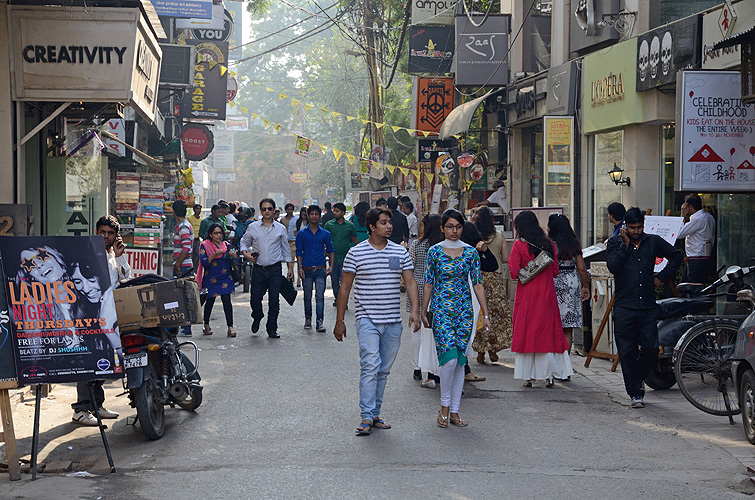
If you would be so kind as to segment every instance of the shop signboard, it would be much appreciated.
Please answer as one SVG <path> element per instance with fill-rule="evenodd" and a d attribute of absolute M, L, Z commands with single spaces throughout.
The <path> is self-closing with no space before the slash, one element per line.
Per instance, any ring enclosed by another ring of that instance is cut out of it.
<path fill-rule="evenodd" d="M 453 25 L 456 8 L 458 4 L 458 0 L 412 0 L 412 10 L 411 19 L 413 25 L 425 24 L 438 25 Z"/>
<path fill-rule="evenodd" d="M 470 86 L 499 86 L 508 84 L 509 80 L 508 42 L 509 38 L 510 15 L 489 15 L 486 20 L 484 15 L 472 15 L 471 20 L 466 16 L 456 16 L 456 65 L 455 80 L 457 85 Z"/>
<path fill-rule="evenodd" d="M 221 66 L 225 67 L 228 63 L 228 42 L 220 42 L 187 40 L 187 44 L 195 45 L 196 54 L 202 58 L 201 62 L 195 63 L 194 87 L 184 94 L 181 107 L 181 118 L 188 119 L 201 119 L 224 120 L 226 116 L 226 103 L 229 72 L 225 70 L 221 71 Z"/>
<path fill-rule="evenodd" d="M 4 239 L 1 251 L 9 314 L 15 333 L 13 338 L 18 381 L 19 385 L 74 382 L 98 379 L 121 378 L 123 374 L 119 356 L 121 349 L 109 270 L 102 236 L 27 236 Z"/>
<path fill-rule="evenodd" d="M 231 1 L 226 3 L 232 22 L 232 27 L 230 37 L 228 38 L 229 46 L 229 59 L 234 60 L 239 60 L 242 56 L 243 32 L 243 23 L 244 3 L 239 1 Z"/>
<path fill-rule="evenodd" d="M 636 79 L 637 41 L 632 39 L 592 53 L 583 59 L 583 133 L 587 134 L 635 123 L 641 123 L 643 119 L 642 93 L 635 92 Z"/>
<path fill-rule="evenodd" d="M 454 54 L 454 28 L 450 26 L 409 26 L 409 47 L 408 72 L 414 74 L 420 73 L 443 74 L 450 72 Z"/>
<path fill-rule="evenodd" d="M 248 118 L 241 116 L 242 117 L 236 116 L 237 117 L 228 116 L 225 121 L 225 126 L 226 130 L 238 132 L 248 131 Z"/>
<path fill-rule="evenodd" d="M 416 120 L 414 127 L 419 130 L 438 133 L 443 122 L 454 108 L 455 100 L 454 79 L 449 77 L 445 78 L 438 77 L 434 78 L 422 77 L 416 78 Z"/>
<path fill-rule="evenodd" d="M 638 56 L 637 60 L 636 83 L 637 91 L 643 91 L 676 82 L 676 73 L 684 68 L 695 67 L 699 61 L 701 52 L 699 32 L 701 16 L 694 15 L 645 33 L 637 37 L 637 48 Z"/>
<path fill-rule="evenodd" d="M 546 114 L 550 115 L 569 116 L 574 115 L 575 109 L 579 71 L 576 61 L 571 61 L 549 69 L 547 80 L 548 89 L 546 101 Z"/>
<path fill-rule="evenodd" d="M 619 35 L 618 31 L 612 27 L 599 24 L 603 19 L 603 15 L 617 14 L 621 9 L 621 0 L 580 0 L 571 3 L 569 47 L 570 52 L 577 52 L 618 39 Z"/>
<path fill-rule="evenodd" d="M 147 274 L 161 274 L 159 265 L 160 261 L 159 257 L 160 251 L 156 249 L 134 248 L 127 248 L 125 251 L 126 258 L 131 268 L 131 277 L 138 277 Z"/>
<path fill-rule="evenodd" d="M 210 23 L 206 19 L 190 20 L 178 20 L 177 25 L 183 22 L 190 21 L 198 21 L 195 26 L 186 26 L 189 30 L 192 39 L 206 41 L 230 41 L 234 28 L 234 19 L 230 11 L 224 9 L 222 5 L 213 5 L 213 17 Z"/>
<path fill-rule="evenodd" d="M 573 117 L 544 117 L 544 137 L 546 185 L 555 186 L 571 184 L 572 177 L 573 153 Z"/>
<path fill-rule="evenodd" d="M 426 139 L 419 139 L 417 142 L 417 162 L 429 162 L 434 164 L 440 154 L 450 156 L 454 147 L 454 141 L 450 140 Z"/>
<path fill-rule="evenodd" d="M 60 7 L 11 5 L 9 14 L 12 94 L 13 100 L 28 101 L 75 102 L 125 102 L 132 106 L 151 124 L 155 118 L 155 109 L 162 52 L 150 28 L 138 9 L 86 8 L 70 7 L 62 17 Z"/>
<path fill-rule="evenodd" d="M 183 18 L 200 18 L 207 19 L 212 17 L 212 9 L 213 5 L 212 0 L 152 0 L 152 4 L 159 16 Z"/>
<path fill-rule="evenodd" d="M 729 71 L 684 71 L 681 75 L 681 91 L 677 93 L 677 146 L 675 168 L 675 190 L 701 192 L 755 192 L 755 106 L 743 103 L 741 97 L 741 77 L 739 72 Z"/>
<path fill-rule="evenodd" d="M 105 130 L 122 141 L 126 141 L 125 126 L 125 119 L 109 119 L 104 126 Z M 103 135 L 100 138 L 104 146 L 118 154 L 119 156 L 123 157 L 125 152 L 125 146 L 111 138 Z"/>
<path fill-rule="evenodd" d="M 223 4 L 212 4 L 211 16 L 200 17 L 196 18 L 187 18 L 177 19 L 175 22 L 175 29 L 193 29 L 197 28 L 201 29 L 218 30 L 223 28 Z"/>
<path fill-rule="evenodd" d="M 235 152 L 234 145 L 235 132 L 224 130 L 216 128 L 215 135 L 215 147 L 212 156 L 212 166 L 214 173 L 214 180 L 220 182 L 231 182 L 235 181 L 235 173 L 234 156 Z"/>
<path fill-rule="evenodd" d="M 720 7 L 703 15 L 702 24 L 702 69 L 727 69 L 741 65 L 741 44 L 721 49 L 713 50 L 714 44 L 729 36 L 746 31 L 755 27 L 755 2 L 749 1 L 742 1 L 734 3 L 722 3 Z"/>
<path fill-rule="evenodd" d="M 206 125 L 195 123 L 186 123 L 183 127 L 181 137 L 185 157 L 189 160 L 196 161 L 204 160 L 214 149 L 214 138 L 213 134 Z"/>

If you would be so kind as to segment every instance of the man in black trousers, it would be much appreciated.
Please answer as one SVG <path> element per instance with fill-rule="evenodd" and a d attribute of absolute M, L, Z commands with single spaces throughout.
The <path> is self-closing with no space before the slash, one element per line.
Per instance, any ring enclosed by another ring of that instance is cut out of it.
<path fill-rule="evenodd" d="M 619 235 L 609 238 L 606 249 L 608 269 L 614 274 L 616 287 L 613 310 L 614 334 L 621 363 L 625 386 L 633 408 L 644 408 L 644 380 L 656 364 L 658 353 L 657 321 L 658 317 L 655 288 L 666 284 L 676 273 L 682 261 L 682 254 L 659 236 L 644 233 L 644 214 L 635 206 L 625 212 L 625 226 L 620 229 Z M 655 260 L 662 257 L 668 259 L 668 264 L 654 277 Z"/>

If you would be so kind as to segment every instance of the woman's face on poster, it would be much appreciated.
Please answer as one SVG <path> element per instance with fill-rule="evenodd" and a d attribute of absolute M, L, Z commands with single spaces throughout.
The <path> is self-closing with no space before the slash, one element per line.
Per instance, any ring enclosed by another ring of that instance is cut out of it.
<path fill-rule="evenodd" d="M 96 277 L 87 278 L 82 275 L 79 267 L 76 267 L 72 276 L 72 280 L 77 291 L 82 295 L 87 298 L 88 301 L 92 303 L 99 303 L 102 298 L 102 289 Z"/>
<path fill-rule="evenodd" d="M 21 252 L 21 265 L 31 277 L 40 282 L 48 282 L 61 281 L 65 273 L 65 269 L 51 253 L 43 249 L 25 250 Z"/>

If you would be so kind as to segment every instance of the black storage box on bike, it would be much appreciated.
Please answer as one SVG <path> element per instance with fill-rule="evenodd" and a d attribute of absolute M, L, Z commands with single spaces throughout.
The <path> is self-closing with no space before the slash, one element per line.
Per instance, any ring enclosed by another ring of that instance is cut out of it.
<path fill-rule="evenodd" d="M 151 328 L 158 327 L 173 327 L 201 323 L 199 287 L 194 280 L 184 278 L 173 280 L 169 280 L 156 275 L 147 275 L 122 283 L 113 293 L 119 327 L 122 332 L 143 327 Z"/>
<path fill-rule="evenodd" d="M 702 296 L 704 297 L 685 298 L 675 297 L 665 299 L 661 299 L 656 301 L 659 311 L 659 320 L 685 316 L 689 314 L 699 314 L 707 312 L 714 306 L 714 298 Z"/>

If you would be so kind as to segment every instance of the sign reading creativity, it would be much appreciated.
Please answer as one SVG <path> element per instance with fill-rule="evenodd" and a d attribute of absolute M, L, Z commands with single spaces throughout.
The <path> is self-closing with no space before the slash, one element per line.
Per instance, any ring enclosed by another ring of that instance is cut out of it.
<path fill-rule="evenodd" d="M 714 192 L 755 191 L 755 105 L 742 103 L 740 73 L 727 71 L 683 71 L 681 79 L 682 92 L 678 92 L 677 121 L 677 132 L 682 131 L 677 140 L 675 179 L 676 189 L 681 191 Z"/>
<path fill-rule="evenodd" d="M 122 367 L 120 362 L 121 346 L 104 243 L 102 236 L 80 237 L 29 236 L 5 238 L 1 250 L 9 316 L 14 331 L 13 340 L 19 385 L 38 383 L 59 383 L 97 379 L 122 377 Z"/>

